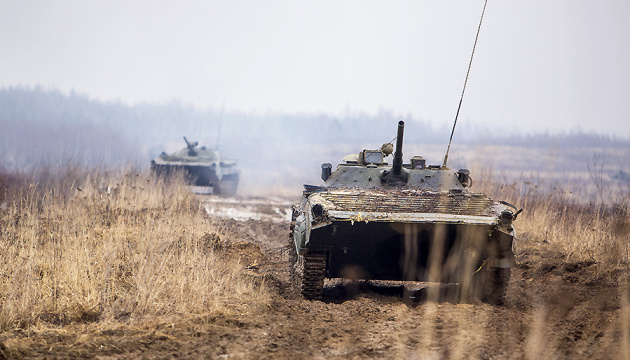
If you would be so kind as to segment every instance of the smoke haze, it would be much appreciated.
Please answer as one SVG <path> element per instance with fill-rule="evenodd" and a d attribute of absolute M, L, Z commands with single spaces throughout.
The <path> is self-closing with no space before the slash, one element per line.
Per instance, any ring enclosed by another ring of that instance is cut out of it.
<path fill-rule="evenodd" d="M 406 160 L 413 155 L 423 155 L 430 164 L 441 164 L 451 130 L 411 116 L 383 110 L 374 115 L 351 111 L 341 116 L 334 116 L 323 113 L 251 113 L 211 108 L 202 110 L 178 101 L 166 103 L 129 105 L 119 102 L 101 102 L 76 93 L 67 94 L 53 89 L 15 87 L 0 89 L 0 125 L 2 129 L 0 153 L 0 165 L 7 171 L 26 171 L 42 165 L 62 167 L 68 163 L 91 167 L 119 167 L 131 165 L 146 170 L 151 160 L 164 151 L 169 153 L 184 147 L 183 136 L 209 147 L 218 148 L 224 157 L 238 159 L 242 170 L 241 191 L 245 193 L 263 193 L 271 188 L 290 188 L 298 192 L 302 183 L 320 184 L 320 164 L 324 162 L 339 163 L 344 155 L 367 148 L 376 149 L 396 136 L 396 122 L 404 119 L 406 126 L 403 152 Z M 630 170 L 630 141 L 602 135 L 577 132 L 554 135 L 550 134 L 504 135 L 496 129 L 476 128 L 464 124 L 457 129 L 449 158 L 450 168 L 490 169 L 513 179 L 526 174 L 563 179 L 588 179 L 588 167 L 602 166 L 607 179 L 622 171 Z"/>

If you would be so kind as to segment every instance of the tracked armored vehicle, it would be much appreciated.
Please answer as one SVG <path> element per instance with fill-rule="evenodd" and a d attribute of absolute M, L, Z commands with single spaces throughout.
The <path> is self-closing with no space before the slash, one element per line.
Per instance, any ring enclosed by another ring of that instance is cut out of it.
<path fill-rule="evenodd" d="M 235 194 L 238 186 L 240 171 L 237 167 L 237 160 L 228 159 L 222 158 L 217 150 L 210 149 L 204 146 L 197 148 L 198 142 L 190 142 L 184 137 L 187 147 L 180 150 L 170 155 L 163 152 L 159 157 L 151 161 L 151 171 L 160 176 L 169 176 L 173 174 L 177 171 L 184 171 L 190 185 L 196 186 L 211 187 L 214 194 L 225 196 L 231 196 Z"/>
<path fill-rule="evenodd" d="M 292 254 L 292 282 L 306 299 L 322 299 L 324 278 L 338 278 L 453 283 L 459 301 L 468 301 L 474 297 L 496 304 L 503 302 L 514 258 L 513 247 L 515 233 L 512 224 L 520 212 L 511 204 L 491 200 L 486 195 L 469 191 L 472 180 L 467 169 L 453 171 L 444 165 L 428 166 L 421 156 L 412 156 L 409 163 L 404 164 L 402 151 L 404 123 L 400 120 L 396 139 L 396 148 L 391 166 L 385 160 L 393 151 L 393 144 L 389 143 L 376 150 L 364 150 L 358 154 L 346 156 L 333 172 L 330 163 L 322 164 L 322 186 L 306 185 L 300 203 L 293 207 L 290 243 Z"/>

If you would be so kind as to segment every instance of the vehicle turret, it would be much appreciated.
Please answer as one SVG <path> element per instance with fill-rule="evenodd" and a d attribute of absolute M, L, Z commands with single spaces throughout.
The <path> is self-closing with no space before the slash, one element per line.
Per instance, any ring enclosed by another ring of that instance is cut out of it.
<path fill-rule="evenodd" d="M 404 121 L 398 121 L 395 151 L 392 142 L 383 144 L 380 149 L 374 150 L 365 149 L 358 153 L 345 156 L 342 163 L 333 171 L 331 164 L 327 163 L 322 164 L 322 178 L 325 187 L 342 187 L 388 189 L 393 187 L 400 188 L 419 189 L 433 191 L 453 191 L 460 192 L 472 184 L 469 170 L 461 169 L 456 173 L 448 168 L 437 165 L 426 165 L 426 160 L 421 156 L 411 156 L 409 163 L 404 163 L 402 147 L 403 149 Z M 393 155 L 391 166 L 387 161 L 388 155 Z"/>

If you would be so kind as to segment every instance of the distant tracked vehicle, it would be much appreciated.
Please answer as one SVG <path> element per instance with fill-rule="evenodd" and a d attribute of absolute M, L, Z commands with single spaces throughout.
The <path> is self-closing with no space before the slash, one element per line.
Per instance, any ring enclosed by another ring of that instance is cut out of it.
<path fill-rule="evenodd" d="M 159 157 L 151 161 L 151 169 L 156 175 L 169 176 L 178 171 L 184 171 L 188 180 L 191 185 L 196 186 L 211 187 L 214 194 L 225 196 L 231 196 L 235 194 L 238 186 L 240 171 L 237 167 L 237 160 L 222 158 L 217 150 L 210 149 L 204 146 L 197 148 L 198 142 L 190 142 L 184 137 L 187 147 L 180 150 L 170 155 L 163 152 Z"/>
<path fill-rule="evenodd" d="M 384 159 L 394 151 L 391 142 L 375 150 L 364 150 L 359 153 L 346 156 L 333 172 L 329 162 L 322 165 L 323 186 L 306 185 L 300 203 L 293 207 L 290 242 L 292 254 L 291 265 L 293 284 L 306 299 L 322 299 L 324 278 L 338 278 L 457 283 L 458 299 L 466 301 L 476 297 L 488 302 L 499 304 L 503 302 L 514 260 L 513 248 L 515 233 L 512 224 L 521 211 L 506 202 L 493 201 L 483 194 L 468 191 L 472 183 L 468 169 L 453 171 L 444 165 L 427 165 L 422 157 L 414 156 L 404 165 L 402 152 L 404 121 L 399 121 L 395 150 L 391 166 Z"/>

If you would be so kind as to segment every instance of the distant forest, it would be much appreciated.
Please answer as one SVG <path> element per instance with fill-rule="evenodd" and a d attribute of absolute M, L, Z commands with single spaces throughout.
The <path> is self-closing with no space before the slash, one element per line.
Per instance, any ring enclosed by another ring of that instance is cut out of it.
<path fill-rule="evenodd" d="M 336 116 L 324 113 L 307 113 L 243 112 L 218 108 L 199 109 L 177 100 L 165 103 L 145 103 L 130 105 L 120 102 L 102 102 L 74 92 L 67 94 L 55 89 L 20 87 L 0 88 L 0 167 L 6 170 L 25 170 L 42 164 L 63 165 L 70 162 L 87 166 L 134 164 L 140 166 L 148 166 L 149 160 L 163 151 L 171 151 L 184 146 L 182 136 L 219 150 L 229 157 L 244 159 L 246 165 L 281 163 L 284 155 L 302 148 L 323 148 L 334 145 L 347 144 L 365 147 L 377 147 L 395 137 L 397 120 L 406 121 L 405 143 L 447 146 L 451 125 L 439 127 L 410 115 L 402 115 L 386 110 L 371 115 L 357 112 Z M 498 129 L 483 129 L 464 122 L 459 124 L 453 142 L 462 145 L 477 145 L 481 144 L 544 148 L 552 146 L 567 148 L 629 148 L 630 140 L 586 133 L 505 135 Z M 289 161 L 295 161 L 295 157 L 288 156 Z"/>

